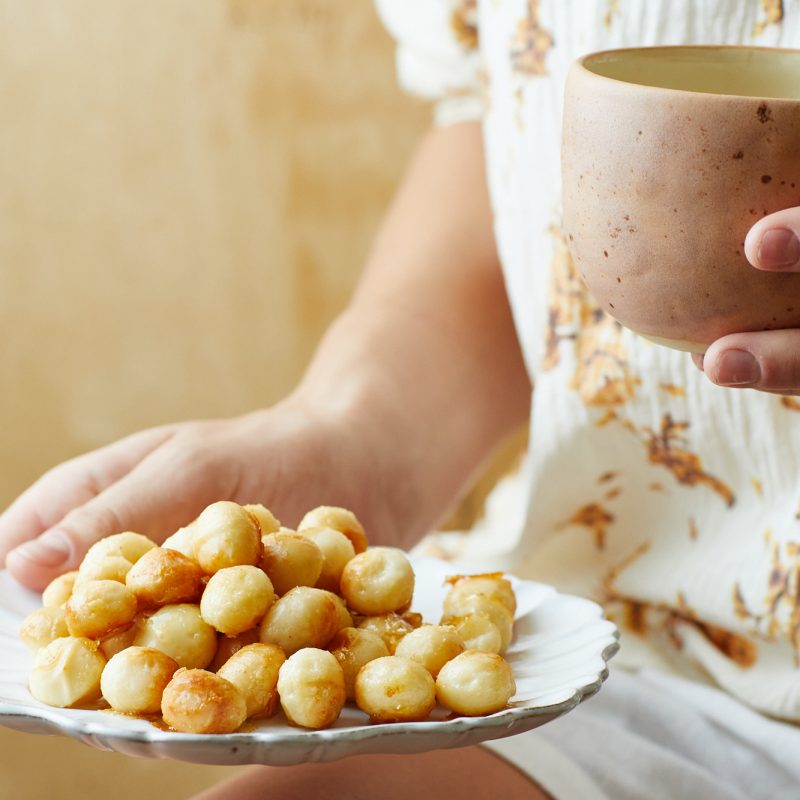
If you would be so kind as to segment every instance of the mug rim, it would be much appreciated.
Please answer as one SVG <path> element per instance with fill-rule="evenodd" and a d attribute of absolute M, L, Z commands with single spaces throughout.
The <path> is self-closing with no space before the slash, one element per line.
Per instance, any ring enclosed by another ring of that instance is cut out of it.
<path fill-rule="evenodd" d="M 767 94 L 762 95 L 742 94 L 726 94 L 660 86 L 630 81 L 601 74 L 592 70 L 588 65 L 591 60 L 619 54 L 653 53 L 671 51 L 744 51 L 774 54 L 790 54 L 800 57 L 800 49 L 772 47 L 756 45 L 704 44 L 691 44 L 687 45 L 661 45 L 607 49 L 588 53 L 576 59 L 573 63 L 573 70 L 578 70 L 593 79 L 621 86 L 635 87 L 639 91 L 671 93 L 688 96 L 700 96 L 718 101 L 747 100 L 751 101 L 764 100 L 779 104 L 800 105 L 800 98 L 775 97 Z"/>

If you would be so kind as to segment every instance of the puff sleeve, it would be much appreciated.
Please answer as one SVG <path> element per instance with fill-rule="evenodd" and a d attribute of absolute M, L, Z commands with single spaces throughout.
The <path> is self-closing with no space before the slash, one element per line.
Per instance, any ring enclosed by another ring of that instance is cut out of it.
<path fill-rule="evenodd" d="M 477 0 L 375 0 L 377 11 L 387 29 L 397 42 L 397 70 L 399 83 L 404 90 L 421 98 L 434 102 L 434 116 L 436 124 L 445 125 L 463 121 L 479 119 L 483 116 L 484 106 L 481 75 L 481 63 Z"/>

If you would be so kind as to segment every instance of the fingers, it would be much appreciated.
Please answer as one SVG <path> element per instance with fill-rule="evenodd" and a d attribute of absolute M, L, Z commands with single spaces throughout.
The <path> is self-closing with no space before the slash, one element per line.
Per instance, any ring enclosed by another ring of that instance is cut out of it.
<path fill-rule="evenodd" d="M 800 329 L 734 334 L 719 339 L 709 347 L 702 359 L 702 369 L 711 381 L 720 386 L 757 389 L 783 393 L 800 393 Z"/>
<path fill-rule="evenodd" d="M 769 215 L 760 220 L 750 229 L 745 240 L 745 255 L 752 265 L 760 270 L 783 272 L 800 272 L 800 208 L 790 208 Z"/>
<path fill-rule="evenodd" d="M 42 536 L 10 552 L 6 560 L 8 569 L 15 578 L 31 588 L 41 589 L 60 573 L 78 566 L 89 547 L 99 539 L 110 534 L 130 530 L 147 535 L 158 541 L 197 515 L 208 502 L 229 495 L 234 489 L 231 476 L 205 461 L 201 451 L 181 443 L 180 437 L 176 436 L 149 454 L 125 476 L 85 503 L 71 510 Z"/>
<path fill-rule="evenodd" d="M 9 551 L 47 531 L 72 510 L 85 504 L 136 466 L 143 458 L 170 438 L 175 430 L 175 426 L 166 426 L 137 433 L 113 444 L 67 462 L 51 470 L 28 489 L 0 516 L 0 568 L 4 563 Z M 55 568 L 68 557 L 62 537 L 46 535 L 39 540 L 38 560 Z M 28 556 L 33 559 L 36 550 L 30 550 Z"/>

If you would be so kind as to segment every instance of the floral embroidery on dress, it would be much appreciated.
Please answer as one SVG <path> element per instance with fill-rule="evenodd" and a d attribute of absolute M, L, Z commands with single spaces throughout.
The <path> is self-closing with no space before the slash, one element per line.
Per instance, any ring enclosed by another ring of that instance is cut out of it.
<path fill-rule="evenodd" d="M 691 424 L 687 421 L 676 422 L 669 413 L 664 414 L 659 431 L 655 431 L 648 427 L 637 428 L 632 420 L 620 417 L 614 409 L 608 409 L 603 417 L 594 423 L 599 427 L 605 427 L 613 422 L 617 422 L 642 440 L 645 445 L 650 463 L 664 467 L 669 470 L 680 484 L 688 486 L 705 485 L 720 496 L 729 508 L 735 504 L 735 496 L 731 488 L 721 480 L 705 471 L 699 456 L 686 448 L 687 442 L 684 434 Z M 650 484 L 649 489 L 656 491 L 664 490 L 660 484 Z"/>
<path fill-rule="evenodd" d="M 586 527 L 593 533 L 595 547 L 600 550 L 604 549 L 609 526 L 614 522 L 615 516 L 598 503 L 592 502 L 583 506 L 570 518 L 557 527 L 563 529 L 571 525 Z"/>
<path fill-rule="evenodd" d="M 782 23 L 784 16 L 783 0 L 761 0 L 762 7 L 765 13 L 765 17 L 754 25 L 753 30 L 753 37 L 759 37 L 769 25 Z"/>
<path fill-rule="evenodd" d="M 736 617 L 744 621 L 750 621 L 760 635 L 773 640 L 783 635 L 787 638 L 792 648 L 795 666 L 800 668 L 800 543 L 789 541 L 782 545 L 777 542 L 772 543 L 771 567 L 766 577 L 765 593 L 763 599 L 763 610 L 757 612 L 746 602 L 743 590 L 739 582 L 734 583 L 732 595 L 733 611 Z"/>
<path fill-rule="evenodd" d="M 686 448 L 687 443 L 683 433 L 689 428 L 690 422 L 675 422 L 668 413 L 663 416 L 659 432 L 645 427 L 641 430 L 645 434 L 649 461 L 654 464 L 663 466 L 669 470 L 680 484 L 688 486 L 705 485 L 720 496 L 729 507 L 735 504 L 735 496 L 730 487 L 722 481 L 704 470 L 699 456 Z"/>
<path fill-rule="evenodd" d="M 796 411 L 800 411 L 800 401 L 797 400 L 797 398 L 790 396 L 781 396 L 780 401 L 782 406 L 790 410 Z"/>
<path fill-rule="evenodd" d="M 680 386 L 674 384 L 668 383 L 660 383 L 659 388 L 666 393 L 671 396 L 678 397 L 686 397 L 686 392 L 684 388 Z"/>
<path fill-rule="evenodd" d="M 620 7 L 620 0 L 608 0 L 608 8 L 604 17 L 604 24 L 607 30 L 611 29 L 615 17 L 619 16 L 621 12 Z"/>
<path fill-rule="evenodd" d="M 548 53 L 553 45 L 553 36 L 541 26 L 539 20 L 539 0 L 527 0 L 527 12 L 525 17 L 518 22 L 516 32 L 511 45 L 511 58 L 513 69 L 517 72 L 531 76 L 547 74 L 545 61 Z"/>
<path fill-rule="evenodd" d="M 636 388 L 642 381 L 630 372 L 626 349 L 622 340 L 622 328 L 618 322 L 604 312 L 592 297 L 579 275 L 568 249 L 562 232 L 555 226 L 549 230 L 554 238 L 554 249 L 549 296 L 548 322 L 545 353 L 541 366 L 544 371 L 552 370 L 560 363 L 560 344 L 565 341 L 573 342 L 577 365 L 569 385 L 571 389 L 577 390 L 587 406 L 607 406 L 624 404 L 633 399 Z"/>
<path fill-rule="evenodd" d="M 466 50 L 473 50 L 477 48 L 479 43 L 477 0 L 459 0 L 451 15 L 450 26 L 457 41 Z"/>

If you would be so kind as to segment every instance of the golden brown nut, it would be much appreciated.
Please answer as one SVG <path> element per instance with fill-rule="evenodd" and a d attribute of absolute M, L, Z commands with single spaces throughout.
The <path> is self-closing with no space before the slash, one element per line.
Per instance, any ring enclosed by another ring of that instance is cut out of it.
<path fill-rule="evenodd" d="M 329 592 L 310 587 L 296 587 L 277 601 L 267 613 L 260 626 L 260 640 L 265 643 L 273 643 L 279 645 L 288 656 L 303 648 L 321 648 L 326 646 L 336 632 L 339 618 L 336 604 L 333 600 Z"/>
<path fill-rule="evenodd" d="M 114 580 L 78 581 L 65 609 L 66 621 L 69 631 L 72 636 L 96 639 L 105 637 L 114 631 L 130 624 L 137 614 L 137 604 L 135 596 L 124 584 Z"/>
<path fill-rule="evenodd" d="M 416 661 L 426 668 L 435 679 L 443 665 L 464 651 L 465 647 L 461 638 L 453 627 L 440 625 L 424 625 L 411 632 L 401 640 L 396 649 L 396 655 Z"/>
<path fill-rule="evenodd" d="M 477 575 L 456 575 L 447 578 L 447 583 L 451 584 L 451 588 L 448 593 L 448 597 L 454 600 L 474 594 L 484 595 L 503 604 L 513 616 L 516 611 L 516 598 L 510 581 L 503 577 L 503 573 L 488 573 Z"/>
<path fill-rule="evenodd" d="M 347 699 L 355 698 L 354 689 L 355 680 L 359 671 L 364 665 L 377 658 L 388 656 L 389 651 L 382 639 L 376 634 L 368 630 L 348 627 L 342 629 L 335 635 L 328 648 L 336 658 L 343 670 Z"/>
<path fill-rule="evenodd" d="M 164 722 L 177 731 L 200 734 L 222 734 L 231 733 L 238 729 L 246 719 L 246 702 L 240 691 L 228 681 L 212 673 L 199 669 L 179 669 L 164 690 L 161 707 Z"/>
<path fill-rule="evenodd" d="M 133 623 L 126 627 L 119 629 L 108 636 L 99 641 L 99 648 L 104 657 L 108 660 L 121 651 L 133 645 L 139 629 L 136 618 Z"/>
<path fill-rule="evenodd" d="M 217 639 L 215 630 L 203 620 L 199 609 L 196 605 L 186 604 L 177 604 L 163 607 L 142 621 L 138 628 L 134 642 L 137 646 L 154 648 L 172 657 L 179 665 L 190 669 L 203 668 L 211 662 L 215 654 L 217 646 Z"/>
<path fill-rule="evenodd" d="M 453 626 L 463 641 L 466 649 L 473 650 L 480 650 L 495 653 L 500 653 L 502 649 L 502 637 L 496 625 L 484 614 L 468 614 L 463 616 L 455 615 L 444 615 L 441 619 L 441 624 Z"/>
<path fill-rule="evenodd" d="M 320 527 L 334 529 L 344 534 L 352 543 L 355 553 L 361 553 L 367 549 L 368 543 L 363 527 L 353 512 L 343 508 L 330 506 L 320 506 L 306 513 L 298 527 L 298 531 L 303 532 L 308 529 Z"/>
<path fill-rule="evenodd" d="M 423 619 L 422 614 L 413 611 L 407 610 L 408 611 L 398 612 L 398 615 L 414 629 L 419 628 L 423 623 Z"/>
<path fill-rule="evenodd" d="M 131 714 L 156 714 L 160 712 L 163 691 L 179 667 L 174 660 L 159 650 L 134 646 L 117 653 L 107 663 L 101 677 L 101 690 L 103 696 L 113 709 L 119 712 Z"/>
<path fill-rule="evenodd" d="M 319 588 L 338 593 L 340 589 L 340 578 L 345 565 L 354 557 L 355 553 L 353 546 L 348 538 L 340 532 L 330 528 L 310 528 L 299 532 L 317 545 L 322 553 L 323 561 L 321 573 L 316 585 Z"/>
<path fill-rule="evenodd" d="M 297 586 L 315 586 L 320 576 L 323 564 L 323 556 L 321 550 L 312 540 L 293 532 L 280 531 L 276 533 L 271 533 L 262 537 L 263 551 L 261 566 L 272 582 L 277 594 L 281 596 Z"/>
<path fill-rule="evenodd" d="M 281 704 L 285 714 L 290 723 L 306 728 L 317 729 L 329 727 L 339 716 L 346 700 L 344 679 L 341 667 L 335 657 L 327 651 L 313 648 L 304 648 L 293 654 L 280 668 L 277 686 Z"/>
<path fill-rule="evenodd" d="M 275 594 L 269 578 L 259 567 L 247 565 L 222 568 L 212 576 L 203 593 L 200 605 L 201 614 L 206 622 L 220 632 L 230 636 L 238 635 L 258 624 L 275 600 Z"/>
<path fill-rule="evenodd" d="M 54 579 L 44 590 L 42 594 L 42 602 L 44 607 L 54 607 L 63 606 L 69 599 L 72 593 L 74 585 L 78 575 L 78 571 L 72 571 L 63 574 Z"/>
<path fill-rule="evenodd" d="M 193 548 L 193 556 L 206 573 L 212 574 L 223 568 L 240 565 L 256 565 L 260 562 L 262 546 L 259 528 L 251 514 L 234 502 L 221 501 L 212 504 L 203 511 L 194 523 Z"/>
<path fill-rule="evenodd" d="M 199 600 L 204 588 L 204 574 L 199 565 L 190 558 L 176 550 L 164 548 L 154 548 L 141 557 L 126 575 L 126 584 L 136 596 L 141 608 L 153 608 L 176 603 L 194 603 Z"/>
<path fill-rule="evenodd" d="M 516 690 L 512 668 L 500 655 L 478 651 L 467 650 L 443 666 L 436 680 L 436 692 L 438 701 L 447 708 L 459 714 L 474 716 L 493 713 L 506 707 Z"/>
<path fill-rule="evenodd" d="M 99 698 L 101 675 L 106 662 L 98 650 L 97 643 L 85 638 L 67 637 L 56 639 L 37 652 L 29 679 L 29 688 L 34 698 L 48 705 L 58 707 L 68 707 Z"/>
<path fill-rule="evenodd" d="M 77 582 L 81 582 L 89 580 L 114 580 L 124 583 L 126 574 L 134 563 L 145 553 L 156 546 L 154 542 L 140 534 L 132 532 L 124 532 L 101 539 L 89 548 L 79 568 Z"/>
<path fill-rule="evenodd" d="M 352 616 L 349 611 L 345 602 L 340 596 L 332 592 L 328 592 L 336 607 L 336 618 L 335 631 L 341 630 L 342 628 L 354 626 L 354 621 Z"/>
<path fill-rule="evenodd" d="M 342 572 L 340 584 L 341 592 L 349 607 L 358 613 L 372 616 L 386 613 L 407 607 L 411 601 L 414 589 L 414 572 L 406 556 L 399 549 L 383 547 L 375 547 L 355 556 L 345 566 Z"/>
<path fill-rule="evenodd" d="M 34 652 L 47 645 L 55 639 L 68 636 L 69 632 L 67 627 L 64 609 L 59 606 L 45 606 L 34 611 L 26 617 L 21 625 L 19 632 L 20 637 L 27 647 Z"/>
<path fill-rule="evenodd" d="M 214 658 L 207 667 L 208 671 L 216 672 L 237 652 L 247 645 L 260 642 L 259 628 L 255 627 L 234 637 L 229 637 L 222 634 L 218 635 L 218 646 Z"/>
<path fill-rule="evenodd" d="M 269 717 L 275 712 L 278 701 L 277 685 L 279 669 L 286 659 L 284 652 L 279 646 L 273 644 L 255 643 L 241 648 L 218 670 L 217 674 L 229 681 L 239 689 L 245 699 L 248 718 L 259 717 Z"/>
<path fill-rule="evenodd" d="M 263 536 L 279 531 L 281 527 L 280 523 L 270 510 L 260 504 L 247 504 L 242 507 L 255 518 L 260 530 L 260 535 Z"/>
<path fill-rule="evenodd" d="M 194 557 L 193 539 L 194 535 L 194 523 L 179 529 L 174 533 L 165 539 L 161 546 L 162 548 L 173 550 L 193 559 Z"/>
<path fill-rule="evenodd" d="M 497 628 L 501 637 L 501 652 L 505 651 L 510 643 L 513 635 L 513 616 L 503 604 L 485 595 L 451 596 L 447 595 L 444 602 L 444 616 L 466 616 L 471 614 L 487 616 Z"/>
<path fill-rule="evenodd" d="M 355 700 L 359 708 L 368 713 L 373 721 L 382 722 L 417 721 L 426 719 L 435 705 L 435 684 L 430 672 L 418 662 L 396 656 L 389 656 L 370 661 L 358 673 L 355 683 Z"/>
<path fill-rule="evenodd" d="M 401 639 L 414 629 L 411 624 L 394 613 L 365 617 L 357 622 L 357 628 L 367 630 L 379 636 L 385 642 L 390 654 L 394 654 Z"/>

